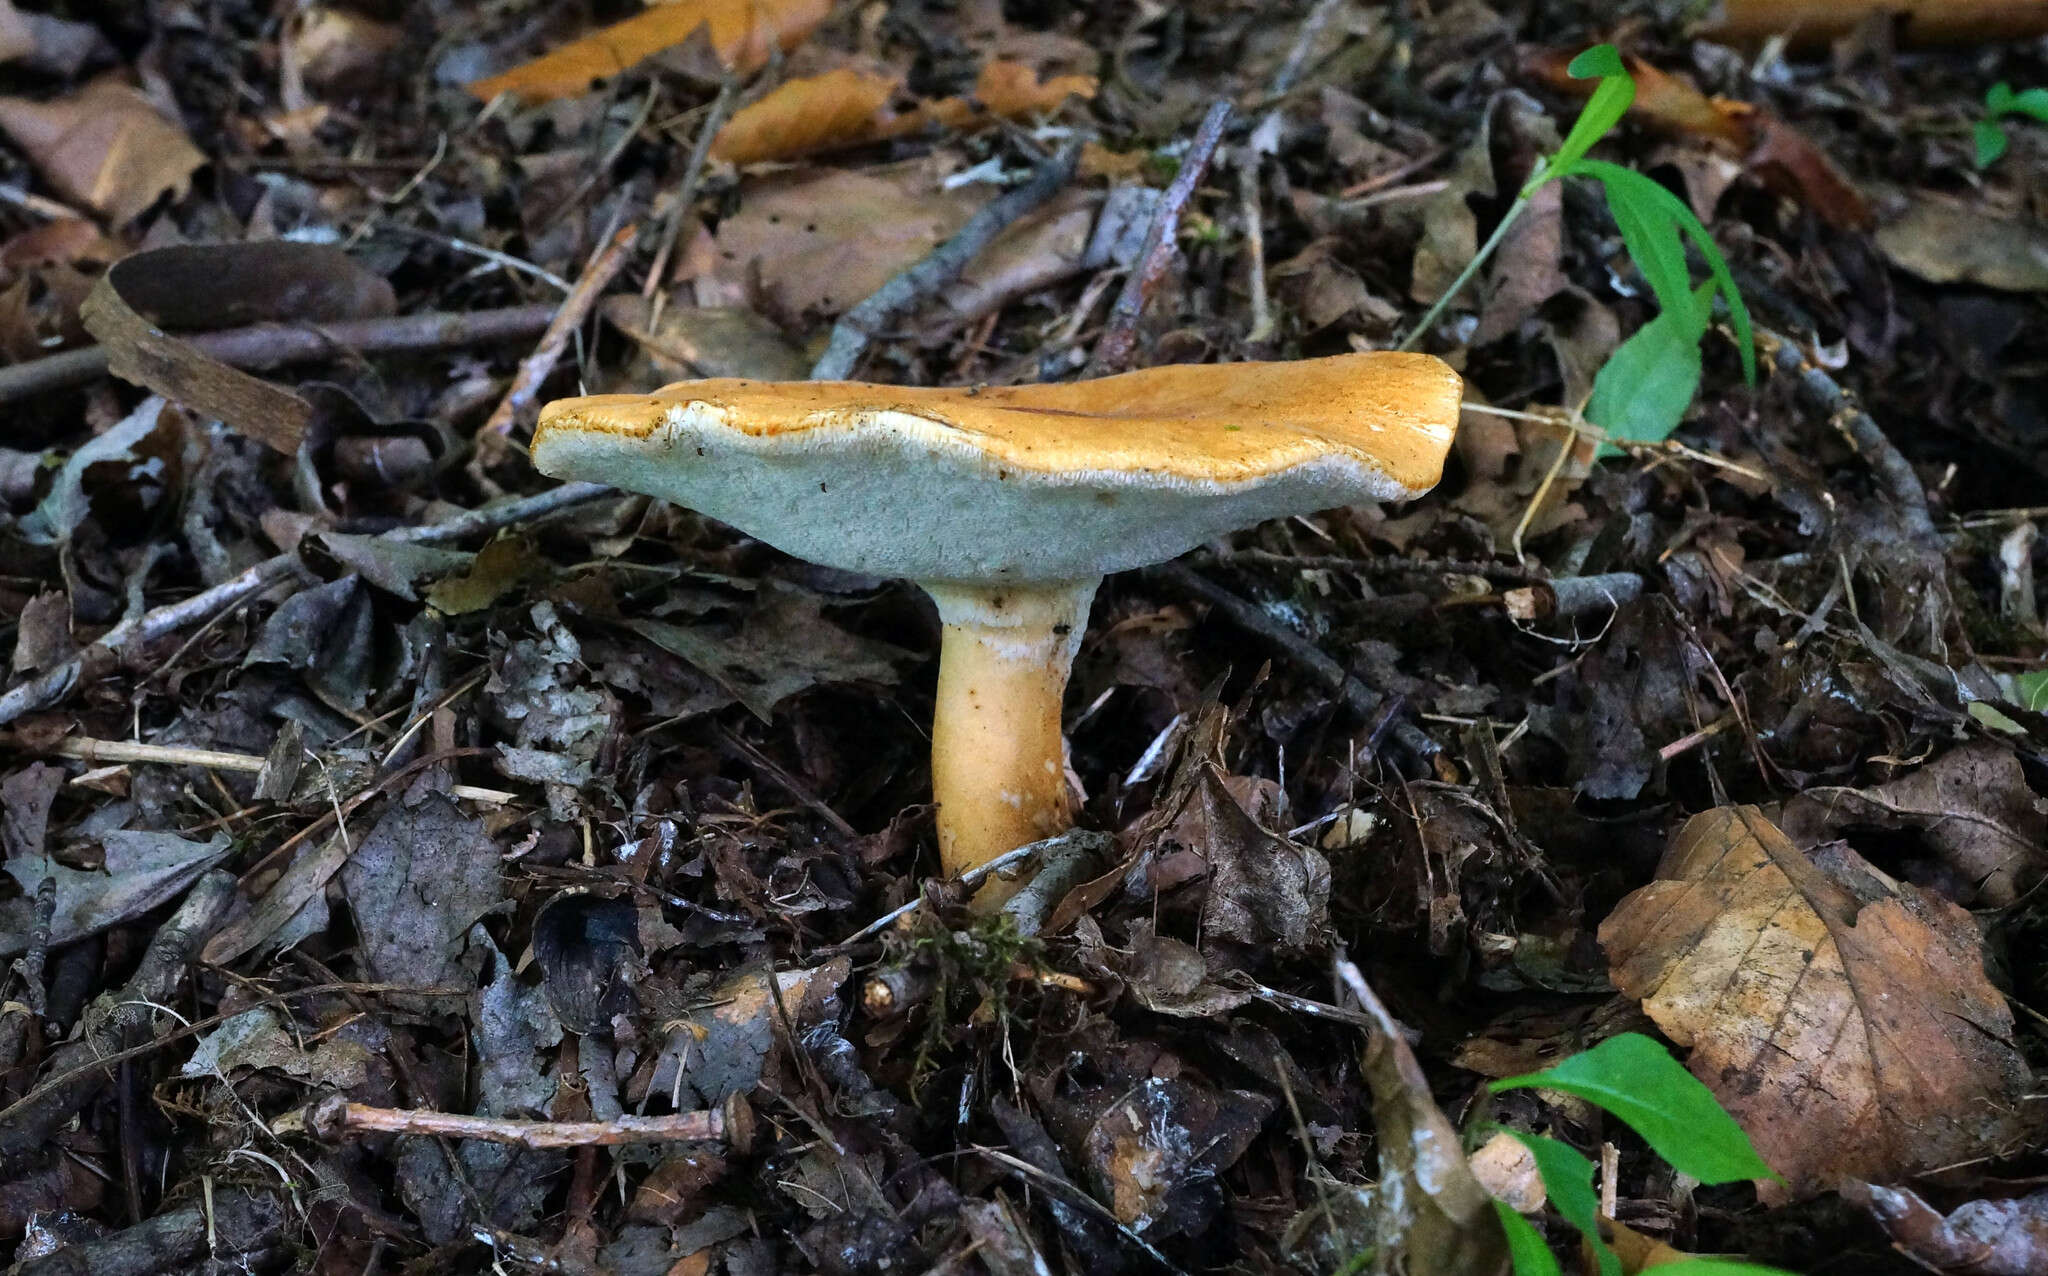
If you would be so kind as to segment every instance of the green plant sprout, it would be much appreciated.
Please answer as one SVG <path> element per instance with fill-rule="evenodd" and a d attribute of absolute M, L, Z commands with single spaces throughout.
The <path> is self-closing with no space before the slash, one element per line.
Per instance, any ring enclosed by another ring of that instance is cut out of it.
<path fill-rule="evenodd" d="M 1745 1133 L 1709 1091 L 1660 1045 L 1642 1034 L 1623 1033 L 1541 1072 L 1492 1082 L 1491 1093 L 1520 1088 L 1541 1088 L 1567 1093 L 1598 1106 L 1628 1125 L 1673 1167 L 1707 1185 L 1778 1176 L 1757 1154 Z M 1601 1276 L 1621 1276 L 1621 1262 L 1600 1235 L 1593 1162 L 1562 1141 L 1509 1129 L 1508 1133 L 1529 1150 L 1551 1203 L 1585 1238 L 1596 1256 Z M 1504 1202 L 1494 1202 L 1507 1238 L 1516 1276 L 1561 1276 L 1561 1267 L 1535 1226 Z M 1782 1269 L 1732 1260 L 1693 1258 L 1657 1267 L 1662 1276 L 1791 1276 Z"/>
<path fill-rule="evenodd" d="M 2015 93 L 2009 83 L 2001 82 L 1990 87 L 1984 98 L 1984 115 L 1974 126 L 1975 162 L 1980 171 L 1997 162 L 2007 151 L 2010 140 L 2004 120 L 2015 117 L 2025 118 L 2048 125 L 2048 88 L 2038 87 Z"/>
<path fill-rule="evenodd" d="M 1616 441 L 1659 443 L 1675 429 L 1697 391 L 1702 371 L 1699 343 L 1709 326 L 1716 294 L 1726 301 L 1746 383 L 1755 385 L 1756 361 L 1749 314 L 1722 255 L 1704 226 L 1683 201 L 1652 179 L 1617 164 L 1586 158 L 1588 150 L 1613 129 L 1635 98 L 1635 87 L 1615 47 L 1603 43 L 1573 58 L 1568 71 L 1576 78 L 1598 77 L 1600 82 L 1555 155 L 1542 158 L 1486 242 L 1398 347 L 1410 349 L 1433 325 L 1505 239 L 1506 233 L 1545 183 L 1567 177 L 1587 177 L 1599 181 L 1628 253 L 1658 302 L 1661 311 L 1614 351 L 1596 376 L 1584 416 Z M 1685 255 L 1688 239 L 1706 261 L 1710 278 L 1695 287 Z"/>

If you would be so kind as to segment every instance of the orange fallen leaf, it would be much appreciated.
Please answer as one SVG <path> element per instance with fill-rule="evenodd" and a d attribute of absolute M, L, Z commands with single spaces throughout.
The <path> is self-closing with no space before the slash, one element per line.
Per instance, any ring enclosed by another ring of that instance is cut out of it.
<path fill-rule="evenodd" d="M 145 94 L 115 78 L 106 76 L 69 95 L 41 102 L 17 97 L 0 98 L 0 125 L 59 192 L 100 212 L 116 227 L 131 221 L 167 192 L 182 197 L 193 174 L 207 158 L 192 144 L 181 127 L 158 112 Z"/>
<path fill-rule="evenodd" d="M 711 49 L 725 65 L 743 72 L 764 66 L 775 47 L 786 52 L 802 42 L 832 11 L 832 0 L 673 0 L 601 29 L 510 70 L 469 84 L 469 92 L 486 101 L 508 91 L 529 102 L 543 102 L 587 92 L 594 82 L 624 72 L 649 57 L 684 43 L 700 29 L 706 30 Z"/>
<path fill-rule="evenodd" d="M 1661 131 L 1704 141 L 1741 159 L 1745 169 L 1769 189 L 1803 203 L 1835 229 L 1865 229 L 1874 220 L 1871 208 L 1850 179 L 1805 134 L 1754 104 L 1705 94 L 1685 79 L 1668 74 L 1631 55 L 1625 61 L 1638 90 L 1628 115 Z M 1557 50 L 1543 50 L 1531 55 L 1526 63 L 1531 73 L 1555 90 L 1580 96 L 1589 96 L 1598 81 L 1574 78 L 1566 71 L 1572 54 Z"/>
<path fill-rule="evenodd" d="M 1022 63 L 997 60 L 983 65 L 972 96 L 927 100 L 900 112 L 889 106 L 902 82 L 889 75 L 846 68 L 788 82 L 735 114 L 712 143 L 712 157 L 732 163 L 759 163 L 866 144 L 939 126 L 962 130 L 1005 119 L 1056 109 L 1070 96 L 1092 97 L 1098 84 L 1091 76 L 1067 75 L 1043 79 Z"/>
<path fill-rule="evenodd" d="M 1653 883 L 1626 897 L 1598 932 L 1617 989 L 1637 1000 L 1668 1037 L 1691 1050 L 1688 1068 L 1713 1090 L 1786 1183 L 1758 1185 L 1765 1199 L 1818 1192 L 1852 1179 L 1895 1179 L 1927 1168 L 1996 1153 L 2028 1130 L 2021 1112 L 2031 1073 L 2012 1040 L 2012 1013 L 1984 973 L 1981 935 L 1968 911 L 1879 873 L 1843 844 L 1824 846 L 1810 859 L 1754 806 L 1717 809 L 1692 818 L 1675 836 Z"/>

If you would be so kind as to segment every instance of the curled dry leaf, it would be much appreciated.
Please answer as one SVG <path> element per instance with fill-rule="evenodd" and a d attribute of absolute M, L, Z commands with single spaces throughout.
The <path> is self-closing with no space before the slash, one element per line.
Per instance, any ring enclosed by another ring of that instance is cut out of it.
<path fill-rule="evenodd" d="M 1098 84 L 1092 76 L 1064 75 L 1043 79 L 1027 65 L 998 60 L 984 64 L 971 97 L 954 96 L 922 102 L 897 112 L 889 105 L 903 84 L 900 77 L 848 68 L 789 82 L 735 114 L 712 143 L 711 156 L 732 163 L 759 163 L 866 144 L 937 127 L 966 129 L 1056 109 L 1071 96 L 1092 97 Z"/>
<path fill-rule="evenodd" d="M 588 92 L 597 82 L 625 71 L 649 57 L 684 43 L 702 29 L 718 59 L 736 71 L 749 72 L 765 64 L 774 50 L 790 51 L 833 11 L 830 0 L 677 0 L 651 6 L 636 16 L 598 30 L 509 71 L 468 84 L 469 91 L 485 101 L 507 91 L 532 104 Z"/>
<path fill-rule="evenodd" d="M 2008 907 L 2041 876 L 2048 853 L 2048 801 L 2032 793 L 2016 756 L 2004 745 L 1983 741 L 1956 748 L 1898 780 L 1867 790 L 1832 787 L 1809 788 L 1786 805 L 1785 830 L 1800 846 L 1818 843 L 1835 830 L 1856 825 L 1917 830 L 1962 883 L 1959 903 L 1992 907 Z"/>
<path fill-rule="evenodd" d="M 1829 846 L 1809 860 L 1755 807 L 1722 808 L 1696 816 L 1677 833 L 1653 883 L 1626 897 L 1599 930 L 1616 986 L 1642 1005 L 1667 1036 L 1692 1050 L 1688 1063 L 1748 1132 L 1758 1151 L 1787 1181 L 1758 1187 L 1767 1198 L 1821 1191 L 1851 1179 L 1891 1177 L 1995 1152 L 2026 1132 L 2019 1111 L 2030 1073 L 2012 1040 L 2012 1014 L 1983 971 L 1980 936 L 1969 914 L 1954 905 L 1883 876 L 1845 847 Z"/>
<path fill-rule="evenodd" d="M 167 193 L 182 198 L 193 174 L 207 159 L 190 141 L 181 126 L 164 117 L 141 91 L 114 78 L 101 78 L 68 95 L 44 101 L 0 96 L 0 128 L 24 151 L 50 184 L 66 197 L 91 207 L 117 227 L 133 220 Z"/>

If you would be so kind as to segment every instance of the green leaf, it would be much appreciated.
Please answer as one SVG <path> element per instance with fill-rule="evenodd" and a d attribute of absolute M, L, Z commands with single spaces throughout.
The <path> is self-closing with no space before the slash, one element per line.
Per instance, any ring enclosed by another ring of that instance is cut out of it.
<path fill-rule="evenodd" d="M 1525 198 L 1546 181 L 1562 176 L 1617 124 L 1635 98 L 1635 84 L 1626 73 L 1618 54 L 1611 45 L 1600 45 L 1581 53 L 1570 65 L 1571 73 L 1579 78 L 1598 73 L 1602 78 L 1555 155 L 1539 163 L 1521 192 Z"/>
<path fill-rule="evenodd" d="M 1625 68 L 1615 45 L 1603 43 L 1590 47 L 1572 59 L 1567 68 L 1569 76 L 1580 79 L 1625 75 Z M 2010 93 L 2009 86 L 2002 84 L 1996 87 Z"/>
<path fill-rule="evenodd" d="M 1694 341 L 1704 332 L 1708 317 L 1705 307 L 1695 307 L 1691 280 L 1679 228 L 1658 196 L 1670 196 L 1665 188 L 1636 171 L 1603 162 L 1587 161 L 1579 169 L 1599 179 L 1629 253 L 1663 309 L 1687 325 Z"/>
<path fill-rule="evenodd" d="M 1624 1032 L 1543 1072 L 1493 1082 L 1494 1093 L 1513 1088 L 1541 1087 L 1569 1093 L 1601 1107 L 1629 1125 L 1663 1158 L 1682 1172 L 1710 1185 L 1777 1176 L 1758 1156 L 1745 1133 L 1708 1090 L 1655 1041 L 1641 1034 Z"/>
<path fill-rule="evenodd" d="M 1530 1151 L 1552 1205 L 1593 1245 L 1602 1276 L 1621 1276 L 1621 1262 L 1601 1237 L 1598 1222 L 1598 1199 L 1592 1184 L 1595 1168 L 1592 1162 L 1570 1146 L 1557 1140 L 1509 1129 L 1508 1133 Z"/>
<path fill-rule="evenodd" d="M 1562 1276 L 1560 1265 L 1539 1231 L 1511 1207 L 1496 1199 L 1494 1204 L 1507 1240 L 1515 1276 Z"/>
<path fill-rule="evenodd" d="M 1702 376 L 1698 334 L 1688 329 L 1683 316 L 1667 311 L 1655 317 L 1616 349 L 1596 375 L 1586 418 L 1607 431 L 1610 437 L 1621 442 L 1659 443 L 1677 427 L 1696 393 Z"/>
<path fill-rule="evenodd" d="M 1994 117 L 2002 115 L 2009 111 L 2017 97 L 2009 82 L 2002 81 L 1993 85 L 1985 94 L 1984 103 L 1987 114 Z"/>
<path fill-rule="evenodd" d="M 1632 199 L 1650 209 L 1658 210 L 1699 249 L 1717 288 L 1727 301 L 1746 383 L 1755 385 L 1755 357 L 1753 331 L 1749 314 L 1723 255 L 1691 209 L 1668 189 L 1634 171 L 1604 161 L 1582 160 L 1575 166 L 1577 171 L 1602 181 L 1612 208 L 1617 184 L 1627 189 Z"/>
<path fill-rule="evenodd" d="M 2014 681 L 2020 706 L 2033 711 L 2048 712 L 2048 669 L 2016 675 Z"/>
<path fill-rule="evenodd" d="M 2037 87 L 2018 94 L 2001 114 L 2022 115 L 2040 123 L 2048 124 L 2048 88 Z"/>
<path fill-rule="evenodd" d="M 2004 155 L 2009 145 L 2009 138 L 2004 128 L 1992 118 L 1976 121 L 1973 130 L 1975 145 L 1975 164 L 1980 170 L 1988 168 Z"/>

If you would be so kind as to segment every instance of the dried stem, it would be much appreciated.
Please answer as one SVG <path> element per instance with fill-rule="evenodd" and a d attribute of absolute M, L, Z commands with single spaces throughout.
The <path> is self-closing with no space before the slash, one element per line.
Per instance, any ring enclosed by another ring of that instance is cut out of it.
<path fill-rule="evenodd" d="M 360 1134 L 393 1134 L 441 1136 L 515 1145 L 530 1149 L 566 1148 L 658 1142 L 723 1141 L 728 1137 L 728 1115 L 719 1109 L 650 1117 L 623 1115 L 604 1122 L 547 1122 L 417 1110 L 387 1109 L 351 1102 L 333 1095 L 307 1110 L 281 1119 L 275 1133 L 290 1133 L 295 1124 L 325 1140 Z"/>
<path fill-rule="evenodd" d="M 114 764 L 137 763 L 196 766 L 251 774 L 261 772 L 266 762 L 262 756 L 174 746 L 75 737 L 61 740 L 40 751 L 50 755 L 92 762 Z M 458 784 L 450 787 L 450 795 L 457 798 L 503 804 L 516 800 L 517 794 L 508 791 Z M 9 742 L 19 748 L 31 748 L 27 742 L 18 738 Z"/>
<path fill-rule="evenodd" d="M 1150 298 L 1176 252 L 1176 234 L 1180 217 L 1211 161 L 1233 112 L 1230 102 L 1221 99 L 1211 105 L 1181 162 L 1181 167 L 1157 206 L 1136 266 L 1126 280 L 1084 375 L 1091 378 L 1113 374 L 1128 367 L 1136 344 L 1137 325 Z"/>

